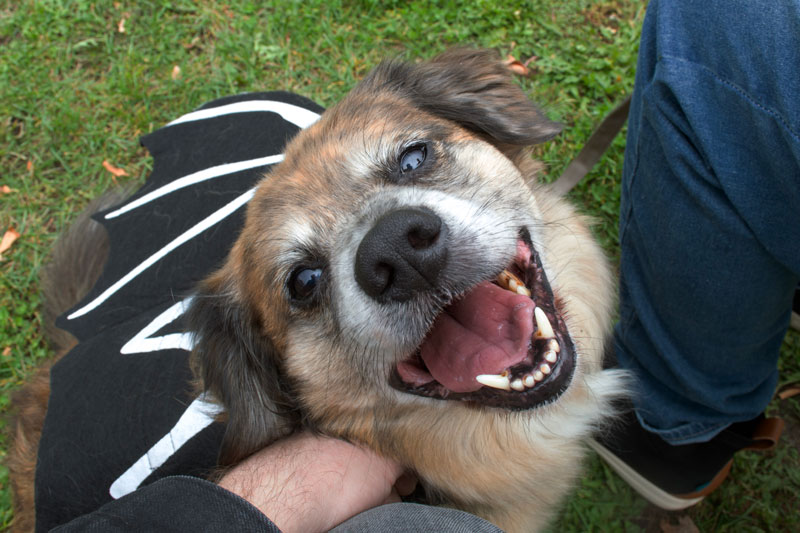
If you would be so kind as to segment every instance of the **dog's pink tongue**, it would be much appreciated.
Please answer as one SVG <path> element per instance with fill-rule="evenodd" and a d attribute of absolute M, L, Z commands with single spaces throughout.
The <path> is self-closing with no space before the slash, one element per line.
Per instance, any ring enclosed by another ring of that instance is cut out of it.
<path fill-rule="evenodd" d="M 533 312 L 535 305 L 530 298 L 513 293 L 485 281 L 471 291 L 462 299 L 449 307 L 440 314 L 421 349 L 421 356 L 432 376 L 449 390 L 456 392 L 469 392 L 477 390 L 483 386 L 474 379 L 479 374 L 498 374 L 508 367 L 520 362 L 526 357 L 533 332 Z"/>

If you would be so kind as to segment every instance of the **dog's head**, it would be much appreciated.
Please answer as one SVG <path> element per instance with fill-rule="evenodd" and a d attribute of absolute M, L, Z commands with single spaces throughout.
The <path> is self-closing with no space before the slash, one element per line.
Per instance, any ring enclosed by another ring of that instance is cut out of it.
<path fill-rule="evenodd" d="M 189 316 L 197 339 L 192 361 L 206 388 L 226 407 L 229 417 L 222 462 L 235 462 L 304 422 L 347 438 L 370 440 L 388 426 L 402 426 L 407 414 L 460 412 L 497 413 L 545 411 L 569 397 L 586 396 L 586 376 L 599 369 L 598 359 L 609 312 L 610 286 L 604 261 L 580 219 L 560 200 L 526 183 L 533 162 L 523 148 L 552 138 L 561 128 L 544 116 L 512 81 L 508 70 L 488 52 L 457 50 L 418 65 L 387 61 L 376 68 L 347 97 L 289 143 L 284 161 L 260 184 L 248 207 L 246 224 L 225 265 L 201 285 Z"/>

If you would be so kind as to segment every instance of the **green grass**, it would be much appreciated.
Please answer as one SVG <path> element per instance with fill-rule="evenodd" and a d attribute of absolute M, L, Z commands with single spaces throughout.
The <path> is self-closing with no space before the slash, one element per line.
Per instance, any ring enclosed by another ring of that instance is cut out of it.
<path fill-rule="evenodd" d="M 41 334 L 37 274 L 56 235 L 85 204 L 115 181 L 101 165 L 106 159 L 129 173 L 118 181 L 142 182 L 152 166 L 148 155 L 136 139 L 210 99 L 245 91 L 282 89 L 296 92 L 329 107 L 383 57 L 427 58 L 453 45 L 474 44 L 531 61 L 534 77 L 519 80 L 527 92 L 546 107 L 550 117 L 567 125 L 560 138 L 538 149 L 537 155 L 549 165 L 549 178 L 559 174 L 588 137 L 596 123 L 632 89 L 638 36 L 643 16 L 642 2 L 631 0 L 442 1 L 435 8 L 425 1 L 231 1 L 224 5 L 211 2 L 163 1 L 116 2 L 0 0 L 0 183 L 15 190 L 0 197 L 0 233 L 13 226 L 23 234 L 0 263 L 0 405 L 5 412 L 10 394 L 49 353 Z M 800 496 L 797 426 L 800 414 L 798 401 L 775 402 L 773 409 L 792 419 L 795 437 L 767 456 L 742 455 L 735 464 L 734 479 L 706 502 L 686 513 L 702 531 L 800 530 L 796 504 Z M 595 458 L 587 476 L 566 505 L 554 530 L 658 530 L 661 518 Z M 570 194 L 599 221 L 596 234 L 612 258 L 618 257 L 616 230 L 624 139 L 620 137 L 589 178 Z M 782 380 L 800 382 L 800 338 L 790 334 L 784 347 Z M 0 469 L 0 525 L 12 522 L 6 469 Z M 125 33 L 117 31 L 121 19 L 125 19 Z M 180 67 L 180 77 L 172 79 L 174 66 Z"/>

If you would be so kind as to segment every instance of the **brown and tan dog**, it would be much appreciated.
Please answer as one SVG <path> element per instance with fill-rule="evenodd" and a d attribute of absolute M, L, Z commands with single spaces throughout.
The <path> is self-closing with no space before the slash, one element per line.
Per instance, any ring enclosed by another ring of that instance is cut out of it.
<path fill-rule="evenodd" d="M 305 422 L 322 432 L 365 444 L 413 469 L 435 496 L 450 505 L 476 513 L 510 531 L 531 531 L 545 522 L 580 470 L 583 439 L 606 410 L 610 395 L 619 389 L 619 376 L 599 369 L 612 303 L 612 285 L 606 262 L 581 217 L 565 202 L 534 182 L 536 165 L 525 147 L 547 140 L 559 131 L 525 96 L 490 53 L 459 49 L 417 66 L 393 62 L 380 65 L 341 102 L 287 146 L 285 161 L 260 185 L 248 208 L 246 224 L 224 267 L 203 284 L 191 310 L 198 343 L 192 360 L 208 391 L 226 407 L 229 417 L 222 460 L 232 464 Z"/>
<path fill-rule="evenodd" d="M 416 66 L 395 61 L 381 64 L 344 99 L 289 143 L 284 160 L 259 186 L 248 206 L 245 226 L 223 267 L 200 285 L 189 312 L 196 343 L 191 362 L 204 388 L 226 409 L 227 423 L 220 464 L 231 465 L 302 426 L 368 446 L 415 471 L 433 501 L 476 513 L 508 531 L 533 531 L 546 523 L 580 472 L 585 438 L 610 410 L 609 403 L 622 387 L 621 374 L 600 368 L 613 302 L 613 286 L 606 260 L 587 228 L 587 222 L 567 202 L 536 182 L 537 165 L 528 147 L 552 138 L 561 127 L 547 120 L 512 81 L 508 70 L 489 52 L 458 49 Z"/>

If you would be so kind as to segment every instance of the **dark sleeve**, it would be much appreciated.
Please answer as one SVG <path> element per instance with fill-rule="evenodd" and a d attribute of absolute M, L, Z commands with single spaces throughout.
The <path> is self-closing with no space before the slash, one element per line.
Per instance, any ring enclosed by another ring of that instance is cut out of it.
<path fill-rule="evenodd" d="M 185 476 L 173 476 L 161 479 L 107 504 L 93 512 L 75 519 L 51 531 L 61 532 L 88 531 L 107 532 L 174 531 L 178 532 L 217 531 L 238 531 L 280 533 L 279 529 L 260 511 L 244 499 L 210 482 L 197 478 Z"/>

